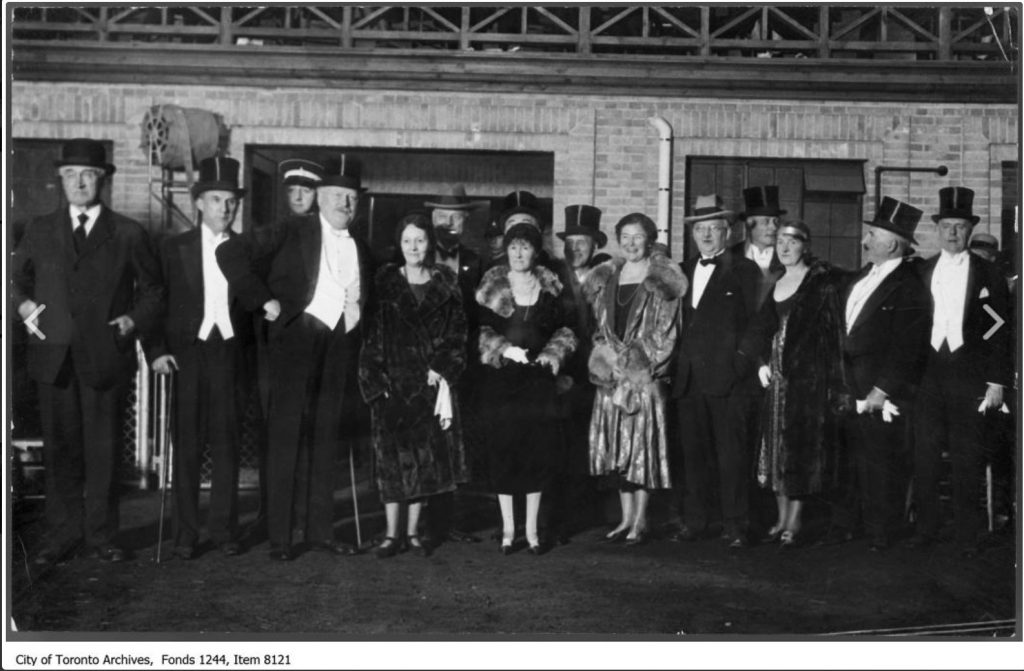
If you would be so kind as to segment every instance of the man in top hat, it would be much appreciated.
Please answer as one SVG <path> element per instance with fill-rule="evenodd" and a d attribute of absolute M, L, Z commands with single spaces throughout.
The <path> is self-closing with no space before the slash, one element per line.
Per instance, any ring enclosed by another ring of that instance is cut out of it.
<path fill-rule="evenodd" d="M 684 469 L 685 492 L 676 491 L 677 503 L 681 498 L 683 527 L 673 540 L 690 541 L 706 536 L 710 525 L 720 513 L 723 524 L 723 538 L 735 549 L 748 544 L 749 488 L 751 477 L 751 439 L 747 431 L 751 394 L 746 390 L 758 388 L 756 373 L 739 352 L 739 343 L 755 310 L 757 284 L 761 275 L 756 263 L 742 256 L 728 253 L 725 248 L 734 212 L 725 209 L 719 196 L 712 194 L 698 197 L 693 215 L 683 219 L 689 224 L 699 253 L 680 264 L 690 284 L 683 301 L 683 328 L 679 338 L 673 393 L 677 403 Z M 720 501 L 711 500 L 716 490 Z"/>
<path fill-rule="evenodd" d="M 972 211 L 974 191 L 957 186 L 940 189 L 940 212 L 932 217 L 936 224 L 941 253 L 921 264 L 920 272 L 926 288 L 932 320 L 925 369 L 919 392 L 914 424 L 915 451 L 914 458 L 915 493 L 918 515 L 914 544 L 923 545 L 935 539 L 940 527 L 938 485 L 942 452 L 948 452 L 952 469 L 952 497 L 956 541 L 965 555 L 974 556 L 983 526 L 979 506 L 985 466 L 984 431 L 986 422 L 1004 409 L 1004 389 L 1011 383 L 1012 367 L 1008 318 L 1008 293 L 1006 284 L 994 265 L 966 251 L 973 226 L 980 220 Z"/>
<path fill-rule="evenodd" d="M 196 228 L 164 240 L 159 251 L 167 293 L 167 307 L 162 329 L 145 348 L 157 374 L 176 373 L 174 380 L 174 522 L 175 556 L 185 560 L 194 558 L 199 540 L 199 507 L 200 469 L 204 448 L 209 446 L 212 462 L 212 478 L 207 526 L 210 539 L 228 557 L 241 551 L 236 538 L 238 510 L 237 495 L 241 425 L 247 399 L 248 349 L 253 343 L 252 317 L 231 290 L 216 260 L 216 248 L 237 234 L 230 230 L 245 191 L 238 186 L 239 162 L 231 158 L 213 157 L 201 161 L 198 182 L 191 188 L 200 222 Z"/>
<path fill-rule="evenodd" d="M 306 159 L 297 158 L 283 160 L 279 165 L 279 173 L 286 191 L 287 203 L 291 214 L 299 216 L 313 212 L 316 206 L 316 189 L 323 181 L 323 167 L 317 163 Z"/>
<path fill-rule="evenodd" d="M 608 254 L 596 252 L 607 244 L 607 235 L 600 229 L 601 209 L 588 205 L 582 204 L 565 207 L 565 230 L 556 234 L 564 241 L 565 256 L 563 272 L 558 275 L 568 279 L 567 284 L 576 312 L 576 334 L 580 344 L 565 370 L 564 385 L 572 384 L 566 392 L 570 414 L 567 424 L 566 456 L 549 496 L 544 497 L 550 502 L 549 532 L 554 534 L 558 540 L 567 540 L 574 530 L 599 522 L 598 499 L 588 472 L 589 432 L 595 389 L 589 378 L 588 362 L 596 323 L 592 307 L 582 294 L 582 283 L 589 270 L 611 258 Z"/>
<path fill-rule="evenodd" d="M 262 309 L 269 323 L 270 362 L 272 382 L 267 423 L 268 445 L 268 532 L 273 560 L 288 560 L 294 557 L 293 531 L 303 531 L 305 540 L 313 550 L 342 555 L 354 554 L 356 549 L 333 538 L 334 459 L 343 437 L 341 432 L 346 378 L 353 373 L 360 341 L 361 318 L 372 286 L 371 254 L 365 243 L 349 234 L 362 192 L 359 165 L 344 153 L 326 163 L 322 182 L 317 189 L 318 213 L 305 215 L 301 220 L 261 228 L 224 242 L 217 250 L 218 261 L 231 287 L 249 309 Z M 270 268 L 265 278 L 255 269 L 268 260 Z"/>
<path fill-rule="evenodd" d="M 738 217 L 744 221 L 746 235 L 746 239 L 732 247 L 733 254 L 745 257 L 755 262 L 761 271 L 762 277 L 758 285 L 757 305 L 760 307 L 777 279 L 784 270 L 775 250 L 775 246 L 780 216 L 786 214 L 786 210 L 781 209 L 779 203 L 779 190 L 776 185 L 750 187 L 743 190 L 745 209 Z"/>
<path fill-rule="evenodd" d="M 841 489 L 833 502 L 832 525 L 822 544 L 838 544 L 852 539 L 858 510 L 872 550 L 879 551 L 888 548 L 890 535 L 900 516 L 905 485 L 892 476 L 901 470 L 899 462 L 905 455 L 907 424 L 929 328 L 928 297 L 907 256 L 907 248 L 916 243 L 914 233 L 922 212 L 907 204 L 885 196 L 872 222 L 867 220 L 862 240 L 863 257 L 868 263 L 843 290 L 842 303 L 846 336 L 843 351 L 845 375 L 856 402 L 856 414 L 844 421 L 846 471 Z"/>
<path fill-rule="evenodd" d="M 159 265 L 145 230 L 139 224 L 116 213 L 99 199 L 104 182 L 115 172 L 100 141 L 75 139 L 66 142 L 56 166 L 67 205 L 30 223 L 11 258 L 12 304 L 28 330 L 27 372 L 38 383 L 46 475 L 46 518 L 49 526 L 48 541 L 36 561 L 43 565 L 69 556 L 83 540 L 98 559 L 114 562 L 124 560 L 124 551 L 114 544 L 119 522 L 116 478 L 121 430 L 119 409 L 136 368 L 135 335 L 154 329 L 162 309 L 163 295 Z"/>

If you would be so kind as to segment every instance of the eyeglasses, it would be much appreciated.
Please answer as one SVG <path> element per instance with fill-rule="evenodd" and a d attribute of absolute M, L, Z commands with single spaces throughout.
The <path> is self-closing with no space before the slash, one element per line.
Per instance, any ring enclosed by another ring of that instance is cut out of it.
<path fill-rule="evenodd" d="M 703 235 L 707 233 L 712 233 L 726 230 L 726 226 L 722 225 L 714 224 L 709 224 L 703 225 L 694 226 L 694 232 L 700 235 Z"/>

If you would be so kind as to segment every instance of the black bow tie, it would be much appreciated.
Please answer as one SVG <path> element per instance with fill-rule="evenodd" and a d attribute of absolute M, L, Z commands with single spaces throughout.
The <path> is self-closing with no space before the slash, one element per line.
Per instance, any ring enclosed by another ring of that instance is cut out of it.
<path fill-rule="evenodd" d="M 716 256 L 711 258 L 703 258 L 699 259 L 699 263 L 703 266 L 711 265 L 716 267 L 720 262 L 720 256 Z"/>

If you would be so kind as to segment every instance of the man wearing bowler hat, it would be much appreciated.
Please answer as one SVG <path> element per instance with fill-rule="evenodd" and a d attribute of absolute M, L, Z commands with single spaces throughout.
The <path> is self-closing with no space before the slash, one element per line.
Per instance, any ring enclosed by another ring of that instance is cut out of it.
<path fill-rule="evenodd" d="M 751 187 L 743 190 L 745 210 L 737 216 L 744 221 L 746 239 L 731 247 L 732 254 L 745 257 L 756 263 L 761 271 L 762 277 L 758 285 L 757 305 L 760 307 L 777 279 L 784 269 L 775 250 L 776 237 L 779 226 L 779 218 L 787 212 L 779 206 L 779 187 L 774 185 Z"/>
<path fill-rule="evenodd" d="M 353 373 L 360 340 L 361 319 L 372 284 L 371 254 L 365 243 L 349 234 L 362 191 L 359 164 L 344 153 L 326 162 L 322 183 L 317 188 L 318 212 L 293 221 L 259 229 L 224 242 L 217 250 L 218 261 L 231 287 L 249 309 L 261 309 L 270 325 L 268 336 L 272 382 L 267 422 L 268 444 L 268 532 L 272 560 L 288 560 L 294 558 L 293 531 L 300 531 L 311 549 L 336 555 L 355 555 L 356 548 L 335 539 L 333 529 L 336 452 L 342 441 L 342 418 L 347 375 Z M 264 279 L 255 269 L 269 262 L 269 271 Z"/>
<path fill-rule="evenodd" d="M 198 227 L 164 240 L 159 252 L 167 293 L 167 308 L 161 332 L 145 347 L 154 371 L 161 375 L 176 372 L 174 382 L 174 522 L 175 556 L 186 561 L 195 557 L 199 541 L 199 506 L 200 468 L 204 450 L 208 445 L 212 459 L 212 477 L 207 525 L 210 540 L 227 556 L 237 555 L 241 549 L 236 539 L 238 511 L 237 496 L 241 426 L 247 398 L 248 358 L 253 340 L 253 320 L 228 285 L 216 259 L 216 248 L 236 234 L 231 230 L 244 190 L 238 187 L 239 161 L 223 157 L 211 157 L 200 162 L 199 179 L 191 189 L 199 217 Z"/>
<path fill-rule="evenodd" d="M 872 221 L 866 221 L 862 242 L 863 257 L 868 263 L 843 290 L 842 303 L 846 336 L 843 349 L 845 375 L 856 402 L 856 413 L 843 422 L 845 453 L 840 456 L 845 480 L 834 498 L 831 527 L 821 544 L 839 544 L 852 539 L 859 511 L 871 551 L 885 550 L 902 511 L 904 485 L 893 477 L 906 448 L 907 427 L 930 323 L 927 294 L 905 253 L 915 243 L 914 233 L 922 212 L 907 204 L 885 196 Z"/>
<path fill-rule="evenodd" d="M 938 486 L 942 452 L 948 452 L 952 471 L 952 498 L 956 542 L 965 556 L 975 556 L 983 527 L 979 506 L 985 469 L 984 432 L 986 423 L 1004 411 L 1004 390 L 1012 381 L 1010 333 L 1007 286 L 994 265 L 969 253 L 966 246 L 979 217 L 973 214 L 973 191 L 962 186 L 941 188 L 939 213 L 932 217 L 936 223 L 940 253 L 922 264 L 919 271 L 926 288 L 932 317 L 926 364 L 917 403 L 914 425 L 915 450 L 914 459 L 915 497 L 918 514 L 914 545 L 925 545 L 936 539 L 940 528 Z"/>
<path fill-rule="evenodd" d="M 693 215 L 683 219 L 692 226 L 692 235 L 699 253 L 680 264 L 690 284 L 683 300 L 682 324 L 672 393 L 678 408 L 685 490 L 676 489 L 676 502 L 682 504 L 682 529 L 672 540 L 693 541 L 706 536 L 719 515 L 723 524 L 722 538 L 734 549 L 748 545 L 749 493 L 751 478 L 752 438 L 748 433 L 752 394 L 747 390 L 759 388 L 755 371 L 739 353 L 739 343 L 755 310 L 757 284 L 760 274 L 756 263 L 742 256 L 728 253 L 725 248 L 733 212 L 726 209 L 716 194 L 698 196 Z"/>
<path fill-rule="evenodd" d="M 66 142 L 56 166 L 67 205 L 30 223 L 11 258 L 12 304 L 28 330 L 28 374 L 38 383 L 46 475 L 46 518 L 49 526 L 47 542 L 35 561 L 43 565 L 68 557 L 84 540 L 94 557 L 111 562 L 123 561 L 125 554 L 115 543 L 119 520 L 116 474 L 121 431 L 119 409 L 136 368 L 135 336 L 154 329 L 162 309 L 163 295 L 159 265 L 145 230 L 139 224 L 116 213 L 99 199 L 103 184 L 115 171 L 101 143 L 90 139 L 74 139 Z"/>

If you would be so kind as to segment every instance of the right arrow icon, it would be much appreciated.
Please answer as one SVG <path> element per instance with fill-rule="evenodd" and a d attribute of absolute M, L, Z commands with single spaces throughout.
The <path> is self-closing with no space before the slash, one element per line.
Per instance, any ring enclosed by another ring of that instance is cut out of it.
<path fill-rule="evenodd" d="M 993 319 L 995 322 L 993 326 L 984 334 L 983 339 L 988 340 L 999 328 L 1005 324 L 1005 320 L 989 305 L 985 304 L 983 307 Z"/>

